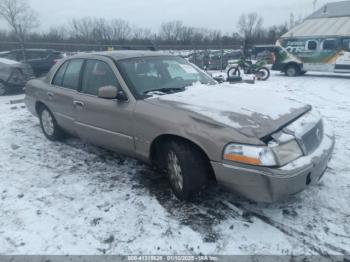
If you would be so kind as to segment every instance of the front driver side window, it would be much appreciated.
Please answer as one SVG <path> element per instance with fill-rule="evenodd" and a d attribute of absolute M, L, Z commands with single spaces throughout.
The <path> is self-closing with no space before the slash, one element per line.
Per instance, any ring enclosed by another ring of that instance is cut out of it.
<path fill-rule="evenodd" d="M 86 94 L 98 96 L 98 88 L 106 86 L 112 86 L 119 87 L 117 78 L 112 70 L 108 64 L 104 62 L 97 60 L 88 60 L 86 63 L 84 72 L 83 76 L 82 87 L 82 92 Z"/>

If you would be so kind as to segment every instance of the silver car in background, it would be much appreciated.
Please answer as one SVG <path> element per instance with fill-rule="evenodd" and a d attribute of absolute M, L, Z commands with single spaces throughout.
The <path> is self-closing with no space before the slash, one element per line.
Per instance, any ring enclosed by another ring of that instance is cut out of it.
<path fill-rule="evenodd" d="M 78 137 L 85 141 L 155 165 L 167 173 L 174 193 L 180 200 L 187 200 L 199 191 L 203 190 L 211 179 L 232 191 L 257 202 L 272 202 L 284 199 L 303 190 L 312 184 L 317 183 L 325 172 L 333 151 L 334 139 L 328 132 L 321 117 L 309 106 L 253 88 L 254 86 L 218 84 L 208 75 L 181 58 L 155 52 L 137 51 L 119 51 L 72 56 L 58 63 L 45 78 L 30 81 L 26 87 L 26 105 L 31 112 L 39 117 L 42 129 L 46 137 L 51 140 L 59 140 L 65 132 Z"/>
<path fill-rule="evenodd" d="M 29 65 L 25 65 L 25 64 L 4 58 L 0 58 L 0 96 L 1 96 L 13 91 L 17 91 L 23 89 L 27 81 L 31 78 L 33 74 L 32 70 Z"/>

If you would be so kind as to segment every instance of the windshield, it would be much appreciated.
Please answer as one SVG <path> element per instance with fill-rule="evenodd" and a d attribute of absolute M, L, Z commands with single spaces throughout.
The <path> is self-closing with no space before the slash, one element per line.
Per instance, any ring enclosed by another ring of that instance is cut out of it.
<path fill-rule="evenodd" d="M 203 84 L 215 84 L 215 81 L 209 76 L 202 72 L 182 58 L 178 57 L 169 57 L 165 56 L 163 57 L 148 57 L 123 60 L 118 62 L 118 66 L 129 86 L 137 98 L 145 98 L 152 94 L 152 92 L 156 92 L 165 94 L 183 91 L 186 87 L 191 85 L 194 83 L 199 82 Z"/>

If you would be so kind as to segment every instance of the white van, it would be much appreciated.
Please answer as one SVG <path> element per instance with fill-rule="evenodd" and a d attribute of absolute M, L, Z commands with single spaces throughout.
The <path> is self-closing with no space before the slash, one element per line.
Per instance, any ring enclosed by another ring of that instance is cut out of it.
<path fill-rule="evenodd" d="M 296 76 L 304 73 L 308 71 L 333 72 L 338 73 L 350 73 L 350 1 L 344 1 L 335 3 L 328 4 L 305 20 L 302 24 L 294 28 L 283 36 L 277 42 L 275 52 L 275 60 L 272 69 L 284 72 L 288 76 Z"/>

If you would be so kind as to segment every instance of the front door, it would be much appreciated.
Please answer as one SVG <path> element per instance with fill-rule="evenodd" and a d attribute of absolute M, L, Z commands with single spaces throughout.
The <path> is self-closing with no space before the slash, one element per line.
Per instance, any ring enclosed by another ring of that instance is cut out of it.
<path fill-rule="evenodd" d="M 82 79 L 81 90 L 74 98 L 74 103 L 76 114 L 76 125 L 79 136 L 85 141 L 122 153 L 132 153 L 134 150 L 134 141 L 132 131 L 132 117 L 134 104 L 130 102 L 121 102 L 114 99 L 103 99 L 98 97 L 98 88 L 111 85 L 121 89 L 115 73 L 107 62 L 100 60 L 87 60 L 85 64 Z"/>
<path fill-rule="evenodd" d="M 342 73 L 350 73 L 350 38 L 346 39 L 343 39 L 342 43 L 343 47 L 342 52 L 341 50 L 340 55 L 336 62 L 335 68 L 335 72 Z"/>

